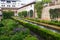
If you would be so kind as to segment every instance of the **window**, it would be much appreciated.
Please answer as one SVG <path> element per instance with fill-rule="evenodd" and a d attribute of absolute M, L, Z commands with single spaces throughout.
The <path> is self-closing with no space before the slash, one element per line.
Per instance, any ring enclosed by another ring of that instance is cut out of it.
<path fill-rule="evenodd" d="M 12 7 L 15 7 L 15 5 L 12 5 Z"/>
<path fill-rule="evenodd" d="M 11 3 L 11 1 L 7 1 L 7 3 Z"/>
<path fill-rule="evenodd" d="M 22 3 L 21 3 L 21 5 L 26 5 Z"/>
<path fill-rule="evenodd" d="M 33 6 L 32 4 L 31 7 Z"/>
<path fill-rule="evenodd" d="M 10 7 L 10 5 L 7 5 L 7 7 Z"/>
<path fill-rule="evenodd" d="M 3 5 L 5 5 L 5 3 L 3 2 L 0 3 Z"/>
<path fill-rule="evenodd" d="M 16 1 L 12 1 L 13 4 L 16 5 Z"/>
<path fill-rule="evenodd" d="M 16 3 L 14 2 L 11 4 L 16 5 Z"/>
<path fill-rule="evenodd" d="M 13 1 L 11 2 L 15 2 L 17 1 Z"/>
<path fill-rule="evenodd" d="M 5 5 L 1 5 L 1 7 L 5 7 Z"/>
<path fill-rule="evenodd" d="M 0 1 L 4 1 L 6 0 L 2 0 Z"/>

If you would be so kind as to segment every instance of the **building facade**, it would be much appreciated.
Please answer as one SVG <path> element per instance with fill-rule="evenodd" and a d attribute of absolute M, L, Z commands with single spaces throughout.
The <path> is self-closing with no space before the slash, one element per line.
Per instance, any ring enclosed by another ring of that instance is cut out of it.
<path fill-rule="evenodd" d="M 36 0 L 26 0 L 28 1 L 24 0 L 0 0 L 0 7 L 3 8 L 7 8 L 5 7 L 12 8 L 18 8 L 23 6 Z"/>
<path fill-rule="evenodd" d="M 60 4 L 60 0 L 51 0 L 52 2 L 52 3 L 56 4 Z"/>
<path fill-rule="evenodd" d="M 51 19 L 51 15 L 49 11 L 51 10 L 49 9 L 60 9 L 60 0 L 51 0 L 51 3 L 46 4 L 43 6 L 45 6 L 42 11 L 41 19 L 44 20 L 56 20 L 60 21 L 60 17 L 54 18 L 56 19 Z"/>
<path fill-rule="evenodd" d="M 24 11 L 28 11 L 33 10 L 34 12 L 34 4 L 35 0 L 0 0 L 0 11 L 8 11 L 9 10 L 14 11 L 15 14 L 13 15 L 18 16 L 18 12 Z M 1 13 L 0 12 L 0 14 L 1 14 Z"/>
<path fill-rule="evenodd" d="M 51 2 L 50 3 L 46 3 L 44 4 L 45 8 L 47 6 L 59 5 L 60 5 L 60 0 L 51 0 Z"/>
<path fill-rule="evenodd" d="M 2 8 L 6 8 L 6 7 L 10 8 L 10 7 L 14 8 L 17 7 L 17 8 L 21 6 L 22 6 L 22 4 L 21 0 L 0 0 L 0 7 Z"/>

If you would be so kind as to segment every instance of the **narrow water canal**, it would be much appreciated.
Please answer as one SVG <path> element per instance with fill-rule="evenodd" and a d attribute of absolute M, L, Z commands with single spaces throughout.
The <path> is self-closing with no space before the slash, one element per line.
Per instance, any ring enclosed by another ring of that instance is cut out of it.
<path fill-rule="evenodd" d="M 51 31 L 55 32 L 60 33 L 60 31 L 50 28 L 44 26 L 34 23 L 33 23 L 28 20 L 24 20 L 27 22 L 31 24 L 39 26 L 39 27 L 44 28 Z"/>
<path fill-rule="evenodd" d="M 24 21 L 29 23 L 35 25 L 39 26 L 40 28 L 44 28 L 53 32 L 60 33 L 60 31 L 50 28 L 48 28 L 44 26 L 42 26 L 38 24 L 32 22 L 28 20 L 24 20 Z M 43 38 L 38 34 L 31 30 L 30 31 L 31 35 L 35 35 L 38 39 L 39 40 L 46 40 Z M 23 19 L 19 19 L 17 20 L 21 20 Z"/>

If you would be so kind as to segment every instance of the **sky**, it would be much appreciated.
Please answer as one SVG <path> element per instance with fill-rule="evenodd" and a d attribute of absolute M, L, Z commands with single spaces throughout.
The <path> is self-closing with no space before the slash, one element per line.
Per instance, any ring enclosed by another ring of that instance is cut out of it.
<path fill-rule="evenodd" d="M 36 0 L 39 1 L 43 1 L 41 0 Z"/>
<path fill-rule="evenodd" d="M 25 4 L 30 3 L 36 0 L 23 0 L 23 2 L 23 3 L 27 3 Z M 21 0 L 21 1 L 22 1 L 22 0 Z"/>
<path fill-rule="evenodd" d="M 23 4 L 24 3 L 27 3 L 25 4 L 30 3 L 34 1 L 43 1 L 41 0 L 23 0 Z M 21 0 L 21 1 L 22 1 L 22 0 Z"/>

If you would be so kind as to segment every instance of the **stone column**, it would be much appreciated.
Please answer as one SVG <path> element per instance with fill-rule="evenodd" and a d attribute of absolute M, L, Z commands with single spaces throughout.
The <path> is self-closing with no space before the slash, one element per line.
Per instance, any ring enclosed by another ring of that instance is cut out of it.
<path fill-rule="evenodd" d="M 35 11 L 33 11 L 33 18 L 35 18 Z"/>
<path fill-rule="evenodd" d="M 18 16 L 18 14 L 17 10 L 15 11 L 14 12 L 14 16 Z"/>
<path fill-rule="evenodd" d="M 51 20 L 50 17 L 49 9 L 50 10 L 48 7 L 44 7 L 46 8 L 43 8 L 41 18 L 43 20 Z"/>

